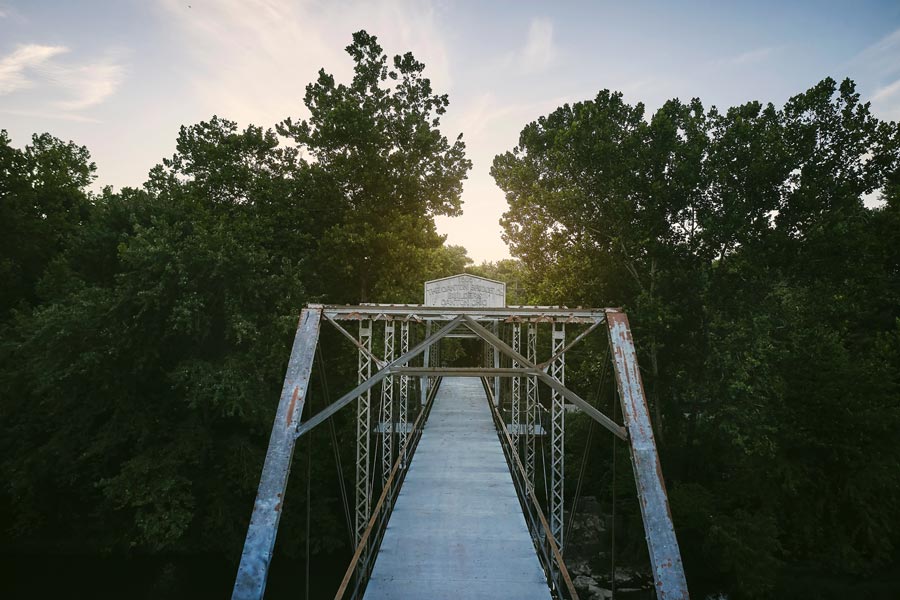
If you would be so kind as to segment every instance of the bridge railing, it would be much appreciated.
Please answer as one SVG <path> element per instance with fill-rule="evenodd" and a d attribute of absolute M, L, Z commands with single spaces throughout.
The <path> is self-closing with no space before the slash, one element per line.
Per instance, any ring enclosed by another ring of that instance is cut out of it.
<path fill-rule="evenodd" d="M 434 377 L 435 381 L 430 387 L 426 403 L 414 422 L 404 446 L 399 449 L 398 456 L 384 485 L 378 501 L 372 511 L 371 517 L 356 549 L 335 596 L 335 600 L 362 598 L 369 580 L 389 519 L 415 450 L 421 437 L 424 424 L 433 404 L 435 396 L 440 385 L 441 377 Z"/>
<path fill-rule="evenodd" d="M 562 600 L 580 600 L 559 548 L 551 533 L 549 524 L 541 508 L 533 487 L 530 483 L 511 436 L 495 403 L 491 384 L 487 378 L 481 378 L 488 397 L 488 401 L 504 454 L 507 460 L 520 503 L 540 561 L 552 593 L 555 598 Z"/>

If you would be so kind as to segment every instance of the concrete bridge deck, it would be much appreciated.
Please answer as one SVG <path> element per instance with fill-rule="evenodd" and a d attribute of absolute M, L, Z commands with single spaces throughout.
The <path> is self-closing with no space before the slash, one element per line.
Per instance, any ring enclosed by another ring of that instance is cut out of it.
<path fill-rule="evenodd" d="M 487 599 L 549 600 L 550 593 L 527 527 L 495 428 L 480 379 L 444 377 L 387 527 L 365 595 L 366 600 L 427 598 L 437 600 Z"/>

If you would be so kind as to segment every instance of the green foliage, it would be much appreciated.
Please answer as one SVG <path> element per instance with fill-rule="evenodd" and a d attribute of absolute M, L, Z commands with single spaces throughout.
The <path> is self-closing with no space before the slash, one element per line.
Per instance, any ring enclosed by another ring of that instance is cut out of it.
<path fill-rule="evenodd" d="M 527 278 L 528 273 L 522 266 L 520 261 L 512 259 L 505 259 L 494 262 L 484 262 L 480 264 L 467 267 L 466 272 L 483 277 L 507 283 L 507 305 L 521 305 L 528 304 L 528 296 L 529 282 Z"/>
<path fill-rule="evenodd" d="M 31 144 L 20 150 L 13 147 L 6 131 L 0 129 L 0 282 L 0 321 L 6 320 L 10 309 L 17 307 L 27 308 L 36 301 L 36 285 L 49 263 L 66 248 L 68 237 L 84 222 L 90 208 L 86 187 L 93 181 L 95 168 L 86 148 L 58 140 L 47 134 L 33 136 Z"/>
<path fill-rule="evenodd" d="M 525 271 L 533 302 L 624 306 L 631 314 L 688 571 L 695 592 L 723 590 L 736 599 L 779 596 L 779 573 L 800 567 L 838 576 L 869 576 L 896 563 L 900 546 L 900 449 L 895 440 L 900 421 L 897 319 L 900 315 L 898 192 L 900 134 L 897 124 L 877 120 L 849 82 L 826 79 L 780 108 L 753 102 L 724 111 L 705 110 L 699 101 L 669 101 L 647 119 L 643 105 L 629 106 L 620 95 L 603 91 L 593 100 L 564 106 L 524 127 L 517 148 L 495 158 L 492 172 L 510 204 L 503 218 L 505 235 Z M 862 199 L 880 190 L 885 206 L 867 209 Z"/>
<path fill-rule="evenodd" d="M 316 258 L 322 283 L 332 296 L 348 301 L 410 301 L 419 297 L 421 280 L 415 277 L 442 245 L 444 238 L 435 232 L 434 215 L 459 215 L 462 183 L 472 163 L 465 158 L 461 133 L 452 146 L 438 128 L 449 101 L 446 95 L 434 94 L 429 79 L 423 77 L 424 66 L 409 53 L 394 57 L 392 68 L 375 37 L 363 31 L 355 33 L 347 50 L 357 63 L 351 84 L 336 84 L 334 77 L 320 70 L 318 81 L 306 87 L 305 103 L 312 117 L 296 123 L 289 117 L 277 129 L 310 153 L 336 190 L 329 205 L 329 226 L 323 230 Z"/>
<path fill-rule="evenodd" d="M 283 146 L 275 131 L 251 125 L 241 131 L 235 123 L 218 117 L 179 130 L 175 154 L 152 169 L 143 187 L 89 194 L 94 168 L 85 149 L 43 134 L 22 151 L 14 149 L 4 131 L 0 138 L 0 277 L 9 282 L 0 295 L 0 515 L 4 551 L 174 555 L 215 553 L 235 562 L 240 553 L 300 308 L 307 302 L 414 301 L 421 296 L 421 280 L 462 271 L 470 261 L 461 247 L 445 246 L 434 228 L 434 215 L 458 213 L 462 181 L 469 167 L 461 140 L 450 145 L 437 127 L 448 97 L 434 94 L 420 64 L 408 53 L 388 68 L 374 37 L 360 31 L 347 51 L 357 64 L 351 85 L 337 85 L 325 74 L 307 90 L 308 122 L 278 126 L 297 143 Z M 314 447 L 314 552 L 331 552 L 345 543 L 330 444 Z M 285 516 L 284 555 L 303 554 L 305 500 L 294 484 Z M 355 381 L 354 366 L 337 361 L 327 374 L 340 386 L 348 375 Z M 162 575 L 174 578 L 169 564 Z"/>

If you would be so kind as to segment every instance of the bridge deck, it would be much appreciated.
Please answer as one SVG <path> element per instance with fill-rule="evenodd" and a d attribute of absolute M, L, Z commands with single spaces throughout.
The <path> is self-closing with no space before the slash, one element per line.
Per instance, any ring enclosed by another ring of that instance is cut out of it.
<path fill-rule="evenodd" d="M 444 600 L 516 598 L 549 600 L 550 593 L 526 525 L 480 380 L 445 377 L 436 396 L 432 410 L 391 516 L 365 595 L 366 600 L 417 598 Z"/>

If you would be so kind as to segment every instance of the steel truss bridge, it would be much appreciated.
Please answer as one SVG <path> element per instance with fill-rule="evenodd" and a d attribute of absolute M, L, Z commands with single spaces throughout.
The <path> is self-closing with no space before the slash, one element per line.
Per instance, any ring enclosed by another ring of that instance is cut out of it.
<path fill-rule="evenodd" d="M 301 313 L 232 596 L 235 600 L 262 599 L 265 589 L 296 440 L 350 404 L 356 409 L 355 552 L 335 598 L 578 598 L 564 562 L 564 440 L 566 408 L 574 406 L 628 445 L 658 599 L 685 599 L 689 597 L 628 319 L 622 310 L 527 306 L 495 308 L 466 308 L 371 304 L 344 306 L 310 304 Z M 598 329 L 608 336 L 624 426 L 619 425 L 565 385 L 565 353 Z M 334 327 L 350 342 L 358 355 L 358 385 L 305 421 L 301 420 L 323 321 Z M 536 438 L 545 433 L 540 424 L 539 384 L 550 388 L 548 439 L 550 443 L 547 513 L 542 510 L 535 492 Z M 477 338 L 485 347 L 483 367 L 447 368 L 440 361 L 441 339 L 454 337 Z M 551 339 L 548 358 L 538 357 L 538 334 L 542 329 Z M 509 399 L 510 423 L 502 417 L 499 407 L 502 390 Z M 383 349 L 383 357 L 373 353 L 373 335 Z M 578 334 L 567 341 L 567 329 Z M 411 338 L 424 337 L 411 348 Z"/>

